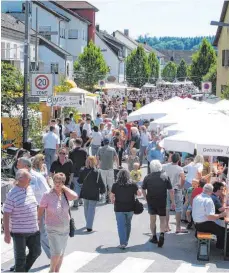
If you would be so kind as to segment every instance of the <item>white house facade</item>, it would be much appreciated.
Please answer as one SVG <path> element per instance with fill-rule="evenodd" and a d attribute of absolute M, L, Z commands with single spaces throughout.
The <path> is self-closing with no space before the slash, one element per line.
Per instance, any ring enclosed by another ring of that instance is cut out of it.
<path fill-rule="evenodd" d="M 36 71 L 40 73 L 51 73 L 55 75 L 55 84 L 58 84 L 61 76 L 63 76 L 69 79 L 72 79 L 73 69 L 73 59 L 70 53 L 69 53 L 55 44 L 38 34 L 37 36 L 38 40 L 38 67 L 36 70 L 35 61 L 35 31 L 31 31 L 30 36 L 30 72 L 35 72 Z M 7 62 L 12 64 L 19 69 L 24 73 L 24 45 L 25 27 L 24 23 L 20 21 L 11 15 L 2 13 L 1 16 L 1 33 L 2 37 L 1 42 L 1 61 Z"/>
<path fill-rule="evenodd" d="M 100 48 L 106 62 L 110 70 L 108 76 L 112 76 L 116 78 L 116 82 L 123 83 L 125 80 L 125 59 L 127 56 L 128 52 L 126 51 L 130 50 L 123 44 L 112 36 L 107 33 L 103 31 L 101 31 L 97 28 L 95 39 L 95 42 L 96 46 Z"/>
<path fill-rule="evenodd" d="M 16 22 L 18 21 L 13 17 L 9 15 L 5 14 L 1 14 L 1 61 L 2 61 L 13 64 L 16 67 L 23 73 L 24 71 L 24 24 L 20 22 Z M 30 59 L 31 63 L 35 63 L 35 38 L 31 36 L 30 45 Z"/>
<path fill-rule="evenodd" d="M 53 1 L 31 1 L 31 25 L 33 30 L 37 29 L 36 28 L 36 20 L 38 24 L 38 32 L 46 38 L 63 49 L 68 52 L 73 56 L 74 62 L 83 51 L 88 42 L 88 27 L 91 23 L 74 12 L 70 10 L 65 8 L 57 3 Z M 23 7 L 24 1 L 7 1 L 2 3 L 2 10 L 4 13 L 8 13 L 16 17 L 20 20 L 24 21 L 24 14 Z"/>

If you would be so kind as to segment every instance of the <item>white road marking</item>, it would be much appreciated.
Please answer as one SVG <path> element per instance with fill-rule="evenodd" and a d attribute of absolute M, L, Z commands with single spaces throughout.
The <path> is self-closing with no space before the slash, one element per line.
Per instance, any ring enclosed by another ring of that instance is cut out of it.
<path fill-rule="evenodd" d="M 99 255 L 98 253 L 92 253 L 79 251 L 75 251 L 70 254 L 65 256 L 63 260 L 63 264 L 62 264 L 60 272 L 64 272 L 71 273 L 75 272 L 87 264 Z M 49 272 L 49 268 L 47 268 L 41 271 L 40 272 L 44 273 Z"/>
<path fill-rule="evenodd" d="M 153 260 L 139 258 L 136 258 L 128 257 L 120 264 L 112 270 L 111 269 L 110 273 L 142 273 L 155 261 Z"/>
<path fill-rule="evenodd" d="M 179 267 L 175 272 L 176 273 L 205 273 L 208 271 L 209 267 L 209 266 L 200 265 L 187 263 L 182 263 Z"/>

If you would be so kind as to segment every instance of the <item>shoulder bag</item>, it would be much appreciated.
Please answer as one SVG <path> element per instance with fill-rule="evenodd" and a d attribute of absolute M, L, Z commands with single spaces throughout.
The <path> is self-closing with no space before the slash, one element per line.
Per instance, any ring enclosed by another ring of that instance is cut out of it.
<path fill-rule="evenodd" d="M 139 201 L 140 200 L 136 198 L 135 200 L 134 207 L 134 214 L 137 215 L 141 214 L 144 210 L 143 204 Z"/>
<path fill-rule="evenodd" d="M 76 228 L 75 225 L 74 218 L 72 218 L 70 209 L 69 202 L 65 193 L 64 191 L 63 193 L 64 195 L 69 207 L 70 222 L 69 224 L 70 226 L 69 236 L 72 237 L 74 237 Z"/>

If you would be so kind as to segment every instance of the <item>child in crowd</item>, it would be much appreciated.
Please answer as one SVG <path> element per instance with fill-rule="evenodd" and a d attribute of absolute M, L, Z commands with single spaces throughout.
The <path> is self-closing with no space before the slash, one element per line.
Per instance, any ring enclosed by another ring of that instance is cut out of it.
<path fill-rule="evenodd" d="M 137 152 L 136 148 L 132 148 L 130 151 L 130 156 L 129 156 L 127 161 L 128 163 L 128 168 L 130 172 L 134 169 L 134 163 L 139 163 L 140 165 L 140 161 L 138 155 L 137 157 Z"/>
<path fill-rule="evenodd" d="M 137 187 L 141 187 L 142 181 L 141 183 L 142 179 L 142 173 L 140 168 L 140 164 L 136 162 L 136 163 L 133 164 L 133 169 L 130 173 L 130 175 L 132 182 L 136 183 L 139 186 Z"/>
<path fill-rule="evenodd" d="M 192 226 L 192 221 L 191 214 L 192 210 L 191 203 L 192 191 L 193 193 L 194 189 L 198 188 L 199 184 L 199 180 L 195 179 L 192 180 L 192 186 L 190 188 L 189 187 L 185 196 L 185 201 L 183 213 L 187 214 L 186 215 L 186 218 L 188 222 L 187 229 L 190 229 Z"/>

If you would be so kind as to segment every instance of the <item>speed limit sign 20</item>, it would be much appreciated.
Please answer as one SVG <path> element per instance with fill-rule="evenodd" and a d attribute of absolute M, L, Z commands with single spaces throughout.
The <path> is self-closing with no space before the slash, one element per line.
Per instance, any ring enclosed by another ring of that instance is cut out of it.
<path fill-rule="evenodd" d="M 53 90 L 52 81 L 52 74 L 32 74 L 32 82 L 31 87 L 32 85 L 31 95 L 34 96 L 42 96 L 40 97 L 47 96 L 52 96 L 52 88 Z"/>

